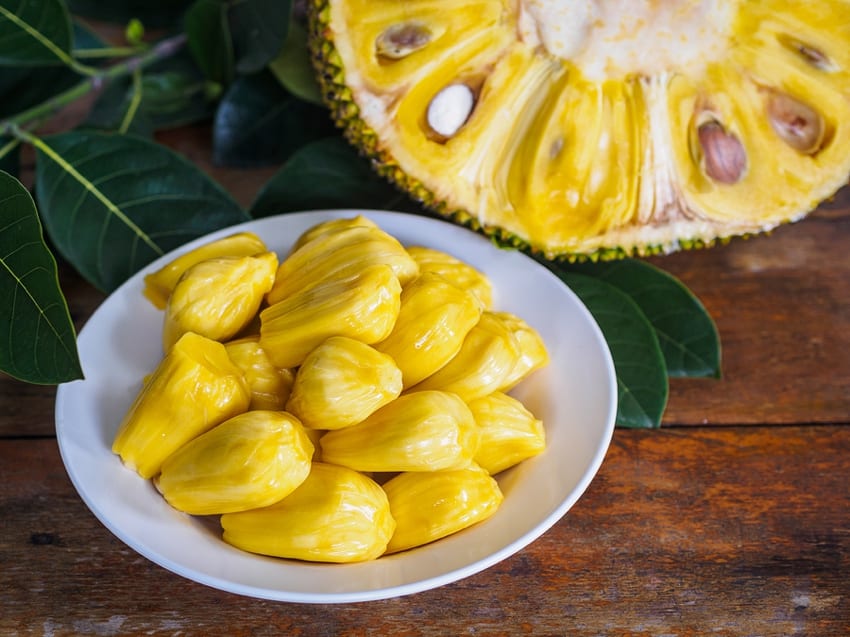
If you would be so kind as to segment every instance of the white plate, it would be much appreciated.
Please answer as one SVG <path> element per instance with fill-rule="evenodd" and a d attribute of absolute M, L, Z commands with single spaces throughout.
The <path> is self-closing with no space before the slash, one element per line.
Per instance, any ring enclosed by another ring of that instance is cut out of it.
<path fill-rule="evenodd" d="M 482 236 L 449 223 L 406 214 L 352 210 L 338 210 L 289 214 L 250 222 L 205 236 L 154 262 L 122 285 L 97 309 L 79 335 L 78 344 L 85 379 L 59 386 L 56 401 L 56 430 L 60 452 L 72 482 L 88 507 L 112 533 L 144 557 L 186 578 L 233 593 L 282 601 L 319 603 L 363 601 L 398 596 L 433 588 L 479 572 L 522 549 L 556 523 L 580 497 L 601 465 L 613 432 L 617 397 L 614 368 L 605 340 L 589 312 L 572 292 L 549 271 L 519 252 L 499 250 Z M 496 308 L 517 314 L 543 334 L 552 363 L 525 381 L 513 392 L 546 424 L 547 448 L 543 454 L 503 473 L 499 480 L 506 497 L 498 512 L 485 522 L 427 546 L 364 563 L 340 565 L 304 563 L 254 555 L 225 545 L 207 520 L 196 519 L 172 509 L 148 482 L 124 467 L 110 447 L 118 425 L 140 387 L 140 380 L 159 363 L 162 315 L 142 295 L 144 274 L 158 269 L 181 252 L 238 230 L 255 232 L 274 250 L 283 255 L 301 232 L 323 220 L 363 213 L 405 244 L 417 244 L 442 249 L 483 270 L 494 282 Z"/>

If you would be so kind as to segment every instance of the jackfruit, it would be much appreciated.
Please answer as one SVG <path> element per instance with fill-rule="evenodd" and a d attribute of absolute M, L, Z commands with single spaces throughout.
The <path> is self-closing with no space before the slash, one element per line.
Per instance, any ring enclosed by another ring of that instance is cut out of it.
<path fill-rule="evenodd" d="M 347 336 L 371 345 L 389 336 L 398 315 L 400 304 L 401 284 L 389 265 L 371 265 L 345 278 L 325 280 L 269 306 L 260 312 L 260 344 L 274 365 L 281 368 L 294 368 L 301 364 L 310 351 L 332 336 Z"/>
<path fill-rule="evenodd" d="M 396 529 L 387 547 L 387 553 L 392 553 L 423 545 L 450 535 L 485 520 L 494 514 L 504 499 L 498 484 L 489 474 L 476 465 L 461 469 L 426 472 L 401 473 L 382 485 L 388 499 L 391 513 L 396 523 Z"/>
<path fill-rule="evenodd" d="M 466 335 L 479 320 L 482 310 L 481 304 L 473 294 L 457 287 L 438 274 L 427 271 L 401 290 L 399 314 L 391 333 L 374 346 L 377 350 L 391 356 L 402 371 L 404 388 L 412 386 L 441 368 L 459 351 Z"/>
<path fill-rule="evenodd" d="M 240 232 L 205 244 L 188 252 L 173 260 L 155 272 L 145 276 L 143 294 L 159 309 L 164 309 L 168 299 L 181 276 L 192 266 L 208 259 L 226 256 L 232 257 L 249 256 L 265 252 L 267 248 L 263 241 L 255 234 L 250 232 Z"/>
<path fill-rule="evenodd" d="M 418 266 L 397 239 L 374 225 L 353 225 L 349 227 L 331 225 L 308 241 L 285 259 L 278 267 L 273 287 L 267 297 L 267 303 L 273 304 L 327 280 L 344 278 L 361 271 L 370 265 L 387 264 L 403 286 L 418 275 Z"/>
<path fill-rule="evenodd" d="M 170 505 L 179 510 L 194 515 L 205 515 L 235 512 L 271 505 L 293 492 L 309 475 L 314 448 L 300 422 L 293 415 L 280 411 L 256 410 L 235 416 L 185 444 L 166 459 L 155 482 L 157 488 Z"/>
<path fill-rule="evenodd" d="M 225 341 L 235 336 L 253 320 L 266 294 L 272 287 L 278 262 L 277 256 L 272 252 L 265 252 L 254 256 L 211 258 L 190 267 L 178 281 L 166 304 L 163 328 L 163 347 L 166 352 L 182 334 L 190 331 L 218 341 Z"/>
<path fill-rule="evenodd" d="M 352 426 L 364 420 L 375 411 L 398 397 L 402 390 L 402 374 L 392 358 L 359 341 L 344 337 L 331 337 L 311 351 L 298 369 L 286 408 L 298 417 L 305 426 L 316 429 L 333 430 Z"/>
<path fill-rule="evenodd" d="M 395 528 L 386 494 L 373 480 L 351 469 L 315 461 L 307 478 L 295 491 L 275 504 L 262 508 L 221 515 L 224 541 L 240 549 L 264 555 L 320 562 L 355 562 L 373 559 L 383 554 Z"/>
<path fill-rule="evenodd" d="M 491 311 L 484 311 L 476 324 L 467 334 L 457 354 L 440 369 L 413 387 L 410 391 L 437 390 L 454 393 L 467 402 L 483 397 L 501 388 L 511 379 L 511 375 L 522 355 L 519 343 L 510 326 L 503 320 L 499 314 Z"/>
<path fill-rule="evenodd" d="M 403 395 L 377 411 L 361 423 L 324 434 L 319 442 L 323 461 L 369 472 L 425 471 L 468 466 L 479 447 L 479 431 L 468 406 L 454 394 L 436 391 L 424 391 Z"/>
<path fill-rule="evenodd" d="M 438 274 L 451 283 L 461 289 L 471 292 L 479 301 L 484 309 L 490 309 L 493 304 L 493 286 L 487 276 L 469 264 L 442 251 L 422 246 L 410 246 L 406 249 L 419 266 L 420 273 L 431 272 Z"/>
<path fill-rule="evenodd" d="M 218 424 L 247 410 L 250 402 L 250 392 L 241 370 L 231 362 L 223 344 L 190 332 L 183 335 L 164 357 L 155 370 L 146 380 L 120 425 L 112 445 L 112 451 L 120 456 L 124 464 L 146 479 L 156 475 L 165 459 L 186 443 Z"/>
<path fill-rule="evenodd" d="M 523 247 L 549 258 L 610 258 L 710 245 L 733 236 L 755 234 L 800 218 L 847 183 L 850 172 L 850 3 L 846 0 L 821 0 L 805 3 L 788 0 L 684 0 L 677 2 L 609 0 L 477 0 L 459 5 L 451 0 L 310 0 L 311 50 L 325 98 L 349 140 L 371 157 L 379 172 L 439 213 L 488 234 L 500 243 Z"/>
<path fill-rule="evenodd" d="M 538 419 L 518 400 L 502 392 L 496 392 L 487 396 L 471 401 L 468 405 L 479 428 L 480 436 L 480 445 L 474 457 L 474 462 L 492 475 L 500 472 L 540 453 L 545 449 L 545 432 L 542 421 Z"/>
<path fill-rule="evenodd" d="M 247 336 L 224 344 L 228 355 L 232 362 L 242 370 L 251 393 L 250 410 L 283 410 L 290 396 L 295 374 L 292 369 L 282 369 L 274 366 L 269 359 L 267 353 L 259 346 L 259 336 Z"/>
<path fill-rule="evenodd" d="M 539 332 L 529 325 L 525 320 L 514 314 L 507 312 L 494 312 L 495 316 L 507 326 L 513 334 L 519 349 L 519 357 L 515 365 L 502 381 L 498 389 L 505 392 L 514 387 L 536 370 L 545 367 L 549 362 L 549 354 L 542 337 Z"/>

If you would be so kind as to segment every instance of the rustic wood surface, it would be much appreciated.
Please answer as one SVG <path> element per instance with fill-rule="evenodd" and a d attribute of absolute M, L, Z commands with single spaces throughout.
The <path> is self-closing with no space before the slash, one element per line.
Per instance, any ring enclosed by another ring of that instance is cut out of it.
<path fill-rule="evenodd" d="M 723 345 L 722 380 L 674 380 L 661 431 L 618 430 L 598 477 L 575 507 L 546 535 L 503 563 L 457 583 L 399 599 L 340 606 L 317 606 L 267 602 L 220 592 L 178 577 L 135 554 L 107 531 L 80 501 L 62 466 L 53 432 L 54 388 L 33 386 L 0 376 L 0 635 L 513 635 L 849 635 L 850 625 L 850 384 L 850 189 L 846 189 L 804 221 L 756 238 L 706 250 L 652 259 L 696 292 L 717 323 Z M 247 206 L 272 171 L 228 171 L 209 164 L 209 129 L 200 125 L 161 136 L 161 140 L 198 162 Z M 78 329 L 104 298 L 63 265 L 60 278 Z"/>

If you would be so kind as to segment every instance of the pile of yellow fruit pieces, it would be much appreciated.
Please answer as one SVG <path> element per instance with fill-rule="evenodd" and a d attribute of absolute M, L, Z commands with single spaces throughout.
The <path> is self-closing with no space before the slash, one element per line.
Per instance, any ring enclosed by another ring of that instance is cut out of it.
<path fill-rule="evenodd" d="M 313 561 L 344 562 L 368 560 L 428 543 L 490 517 L 504 499 L 494 475 L 544 450 L 543 423 L 506 392 L 549 360 L 541 335 L 516 315 L 492 309 L 492 284 L 483 273 L 447 253 L 424 247 L 406 247 L 366 217 L 358 216 L 325 221 L 302 233 L 283 262 L 253 232 L 236 233 L 191 250 L 145 278 L 145 296 L 164 312 L 163 360 L 148 377 L 121 424 L 111 447 L 125 465 L 153 483 L 171 506 L 191 515 L 219 515 L 225 542 L 253 553 Z"/>

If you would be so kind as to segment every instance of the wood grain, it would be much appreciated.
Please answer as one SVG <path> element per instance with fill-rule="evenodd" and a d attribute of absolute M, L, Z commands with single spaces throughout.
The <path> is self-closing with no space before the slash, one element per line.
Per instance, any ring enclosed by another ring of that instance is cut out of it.
<path fill-rule="evenodd" d="M 656 431 L 618 430 L 600 473 L 576 506 L 544 536 L 513 557 L 481 573 L 442 588 L 392 600 L 332 606 L 275 603 L 224 593 L 183 579 L 142 558 L 117 540 L 88 512 L 66 477 L 53 440 L 0 440 L 0 526 L 0 608 L 0 635 L 283 635 L 615 635 L 822 636 L 850 634 L 850 483 L 845 479 L 850 440 L 849 427 L 809 426 L 805 427 L 677 428 Z"/>

